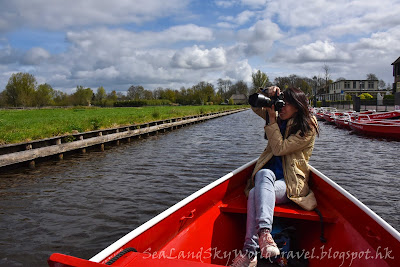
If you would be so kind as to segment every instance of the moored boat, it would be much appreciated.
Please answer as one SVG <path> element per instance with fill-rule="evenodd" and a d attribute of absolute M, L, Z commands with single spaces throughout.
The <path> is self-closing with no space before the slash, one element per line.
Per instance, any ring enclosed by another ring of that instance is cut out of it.
<path fill-rule="evenodd" d="M 390 119 L 399 118 L 400 116 L 400 111 L 396 110 L 394 111 L 387 112 L 369 113 L 359 113 L 359 115 L 355 118 L 358 119 L 364 119 L 375 120 Z"/>
<path fill-rule="evenodd" d="M 349 121 L 351 121 L 351 115 L 347 113 L 345 113 L 340 116 L 335 117 L 334 121 L 337 127 L 340 128 L 346 129 L 350 130 Z"/>
<path fill-rule="evenodd" d="M 359 134 L 376 137 L 387 138 L 395 140 L 400 140 L 400 122 L 397 120 L 355 120 L 348 123 L 351 130 Z"/>
<path fill-rule="evenodd" d="M 211 266 L 230 264 L 243 246 L 246 222 L 246 198 L 243 191 L 247 180 L 251 175 L 256 159 L 194 193 L 118 240 L 89 260 L 81 259 L 61 254 L 52 254 L 48 261 L 50 266 L 87 266 L 96 267 L 108 265 L 117 266 Z M 305 258 L 311 266 L 397 266 L 400 255 L 400 233 L 358 200 L 323 174 L 311 167 L 310 186 L 317 199 L 321 217 L 314 211 L 305 211 L 293 203 L 276 206 L 274 212 L 274 230 L 293 226 L 296 230 L 295 235 L 298 245 L 296 251 L 288 250 L 285 258 Z"/>

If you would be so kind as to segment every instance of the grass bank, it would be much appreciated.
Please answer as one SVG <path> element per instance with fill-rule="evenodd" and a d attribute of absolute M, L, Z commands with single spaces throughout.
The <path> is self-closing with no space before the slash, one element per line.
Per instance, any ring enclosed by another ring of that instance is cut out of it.
<path fill-rule="evenodd" d="M 243 108 L 245 106 L 226 106 L 212 105 L 210 106 L 166 106 L 131 108 L 85 108 L 85 107 L 61 109 L 43 109 L 21 110 L 0 110 L 0 145 L 15 143 L 40 139 L 80 132 L 103 129 L 142 123 L 158 120 L 210 113 L 233 109 Z"/>

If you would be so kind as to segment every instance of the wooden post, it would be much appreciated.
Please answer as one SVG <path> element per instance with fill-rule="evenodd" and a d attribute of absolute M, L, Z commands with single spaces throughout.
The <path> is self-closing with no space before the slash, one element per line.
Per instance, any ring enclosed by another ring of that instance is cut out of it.
<path fill-rule="evenodd" d="M 105 147 L 103 142 L 101 145 L 100 143 L 100 149 L 103 153 L 105 151 Z M 98 136 L 102 136 L 102 132 L 100 132 L 99 131 Z"/>
<path fill-rule="evenodd" d="M 57 157 L 59 160 L 63 160 L 63 153 L 61 153 L 57 155 Z M 60 138 L 56 140 L 56 145 L 60 145 L 62 142 L 61 138 Z"/>
<path fill-rule="evenodd" d="M 86 148 L 83 148 L 79 151 L 83 154 L 87 153 L 86 152 Z M 85 139 L 84 138 L 82 134 L 79 138 L 81 140 Z"/>
<path fill-rule="evenodd" d="M 28 166 L 30 169 L 34 169 L 35 167 L 35 162 L 36 161 L 32 160 L 28 162 Z M 32 144 L 27 144 L 25 148 L 27 150 L 31 150 L 32 148 Z"/>
<path fill-rule="evenodd" d="M 31 161 L 29 161 L 28 165 L 30 169 L 35 169 L 35 161 L 33 160 Z"/>
<path fill-rule="evenodd" d="M 116 146 L 119 146 L 120 145 L 120 141 L 118 138 L 115 143 Z M 116 133 L 119 133 L 120 132 L 119 129 L 116 129 Z"/>

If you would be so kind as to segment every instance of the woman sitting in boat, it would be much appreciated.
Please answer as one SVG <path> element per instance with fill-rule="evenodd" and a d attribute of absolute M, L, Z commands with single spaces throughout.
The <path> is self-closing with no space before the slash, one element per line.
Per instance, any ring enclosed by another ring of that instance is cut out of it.
<path fill-rule="evenodd" d="M 308 163 L 314 144 L 315 137 L 319 131 L 317 121 L 309 112 L 307 96 L 299 89 L 289 88 L 283 92 L 285 105 L 279 110 L 277 117 L 274 105 L 270 107 L 252 107 L 253 111 L 266 120 L 265 132 L 268 143 L 266 148 L 259 158 L 257 162 L 251 178 L 247 183 L 246 192 L 248 196 L 247 209 L 247 220 L 245 241 L 242 253 L 234 259 L 232 266 L 257 266 L 257 249 L 260 249 L 261 257 L 267 258 L 279 255 L 279 250 L 271 235 L 274 209 L 275 205 L 292 201 L 306 210 L 313 210 L 317 205 L 315 197 L 308 185 L 309 171 Z M 280 89 L 274 86 L 268 88 L 268 96 L 280 95 Z"/>

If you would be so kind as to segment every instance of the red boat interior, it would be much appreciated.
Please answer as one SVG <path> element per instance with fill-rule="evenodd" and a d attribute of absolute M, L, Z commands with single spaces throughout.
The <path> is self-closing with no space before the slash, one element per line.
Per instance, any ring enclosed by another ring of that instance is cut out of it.
<path fill-rule="evenodd" d="M 53 254 L 49 260 L 50 266 L 103 266 L 112 259 L 112 266 L 196 266 L 229 265 L 243 246 L 246 224 L 246 198 L 243 192 L 245 182 L 251 174 L 253 166 L 250 166 L 175 211 L 149 228 L 103 259 L 100 263 L 96 263 L 60 254 Z M 321 232 L 320 216 L 314 211 L 306 211 L 293 204 L 278 205 L 275 209 L 274 228 L 273 232 L 278 233 L 288 227 L 292 227 L 294 233 L 290 241 L 292 248 L 285 257 L 293 262 L 297 261 L 306 264 L 301 266 L 397 266 L 395 256 L 400 257 L 399 241 L 392 236 L 378 223 L 345 196 L 333 188 L 313 172 L 310 181 L 310 185 L 318 200 L 318 206 L 323 218 L 325 244 L 320 240 Z M 265 259 L 259 260 L 258 266 L 279 266 Z M 119 253 L 128 248 L 135 248 L 138 252 L 129 252 L 116 258 Z"/>

